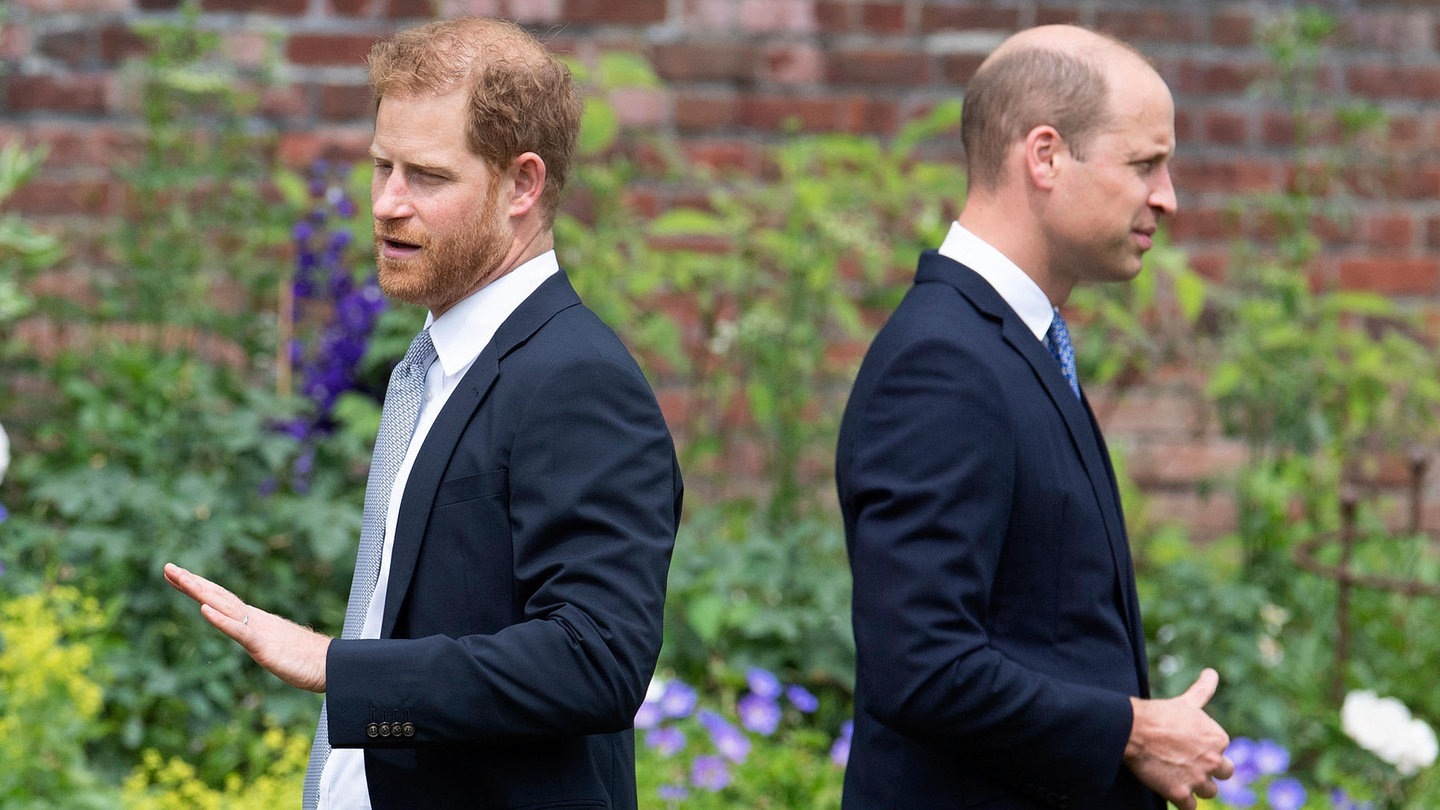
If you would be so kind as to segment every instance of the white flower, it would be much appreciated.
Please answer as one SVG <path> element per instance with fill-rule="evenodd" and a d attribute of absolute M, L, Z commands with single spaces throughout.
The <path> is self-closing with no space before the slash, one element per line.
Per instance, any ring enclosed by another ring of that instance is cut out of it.
<path fill-rule="evenodd" d="M 0 426 L 0 482 L 3 482 L 5 474 L 8 468 L 10 457 L 9 441 L 2 424 Z"/>
<path fill-rule="evenodd" d="M 1345 733 L 1362 747 L 1394 766 L 1403 776 L 1411 776 L 1434 762 L 1437 756 L 1437 740 L 1433 729 L 1421 719 L 1413 718 L 1408 708 L 1396 698 L 1379 698 L 1374 691 L 1356 690 L 1347 694 L 1341 711 L 1342 727 Z"/>

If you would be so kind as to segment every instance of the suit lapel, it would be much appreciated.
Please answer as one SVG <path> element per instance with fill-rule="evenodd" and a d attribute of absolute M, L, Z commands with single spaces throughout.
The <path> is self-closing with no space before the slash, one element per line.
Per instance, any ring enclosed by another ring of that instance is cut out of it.
<path fill-rule="evenodd" d="M 409 588 L 439 484 L 461 437 L 501 375 L 503 360 L 562 310 L 581 303 L 562 269 L 543 283 L 504 322 L 451 394 L 425 438 L 407 480 L 397 520 L 381 632 L 382 639 L 391 636 Z"/>
<path fill-rule="evenodd" d="M 974 270 L 929 250 L 922 258 L 916 281 L 939 280 L 955 286 L 987 318 L 998 323 L 1002 339 L 1030 365 L 1048 397 L 1060 413 L 1083 465 L 1104 522 L 1112 559 L 1121 587 L 1122 612 L 1138 657 L 1143 658 L 1143 632 L 1139 626 L 1134 585 L 1134 574 L 1117 491 L 1101 435 L 1086 402 L 1076 397 L 1066 381 L 1055 359 L 993 287 Z"/>

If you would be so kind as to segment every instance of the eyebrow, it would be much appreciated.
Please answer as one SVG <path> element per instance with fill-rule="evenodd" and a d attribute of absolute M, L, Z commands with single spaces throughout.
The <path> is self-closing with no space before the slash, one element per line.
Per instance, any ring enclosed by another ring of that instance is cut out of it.
<path fill-rule="evenodd" d="M 408 168 L 426 173 L 448 176 L 455 174 L 452 170 L 445 166 L 437 164 L 430 164 L 413 161 L 398 161 Z M 385 161 L 393 163 L 398 162 L 393 159 L 382 155 L 372 146 L 368 151 L 372 159 Z"/>

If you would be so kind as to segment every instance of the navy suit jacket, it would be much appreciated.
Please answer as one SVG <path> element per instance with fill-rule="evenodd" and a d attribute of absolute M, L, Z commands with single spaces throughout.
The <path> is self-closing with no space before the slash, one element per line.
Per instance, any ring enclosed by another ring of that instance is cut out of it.
<path fill-rule="evenodd" d="M 447 401 L 419 451 L 399 509 L 380 640 L 333 640 L 327 659 L 329 735 L 335 747 L 364 747 L 368 789 L 377 808 L 636 808 L 633 723 L 659 652 L 666 578 L 681 506 L 682 484 L 668 429 L 645 378 L 618 338 L 580 301 L 562 270 L 545 282 L 506 320 Z"/>
<path fill-rule="evenodd" d="M 837 480 L 854 583 L 853 623 L 857 647 L 857 707 L 843 806 L 849 810 L 952 808 L 1162 808 L 1162 801 L 1135 780 L 1121 760 L 1133 719 L 1128 697 L 1148 694 L 1146 660 L 1131 561 L 1114 476 L 1101 435 L 1087 405 L 1072 393 L 1050 353 L 994 289 L 974 271 L 933 251 L 921 256 L 914 286 L 875 340 L 862 365 L 842 422 L 837 458 Z"/>

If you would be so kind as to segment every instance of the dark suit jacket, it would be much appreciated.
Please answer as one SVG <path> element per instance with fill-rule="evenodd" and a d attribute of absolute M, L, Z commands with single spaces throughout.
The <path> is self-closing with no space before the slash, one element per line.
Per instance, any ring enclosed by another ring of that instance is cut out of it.
<path fill-rule="evenodd" d="M 680 512 L 682 486 L 671 438 L 649 385 L 622 343 L 579 299 L 562 270 L 542 284 L 503 324 L 447 401 L 419 451 L 399 508 L 381 639 L 332 641 L 327 659 L 329 735 L 335 747 L 364 747 L 368 787 L 375 808 L 635 808 L 633 721 L 658 658 L 667 571 Z"/>
<path fill-rule="evenodd" d="M 858 660 L 855 728 L 843 799 L 846 810 L 922 810 L 926 808 L 1160 808 L 1159 797 L 1139 786 L 1121 761 L 1133 718 L 1128 697 L 1147 695 L 1146 661 L 1128 546 L 1112 468 L 1089 406 L 1076 399 L 1046 348 L 985 279 L 958 263 L 929 251 L 921 257 L 914 286 L 876 339 L 860 369 L 841 427 L 836 475 L 854 581 L 853 618 Z"/>

